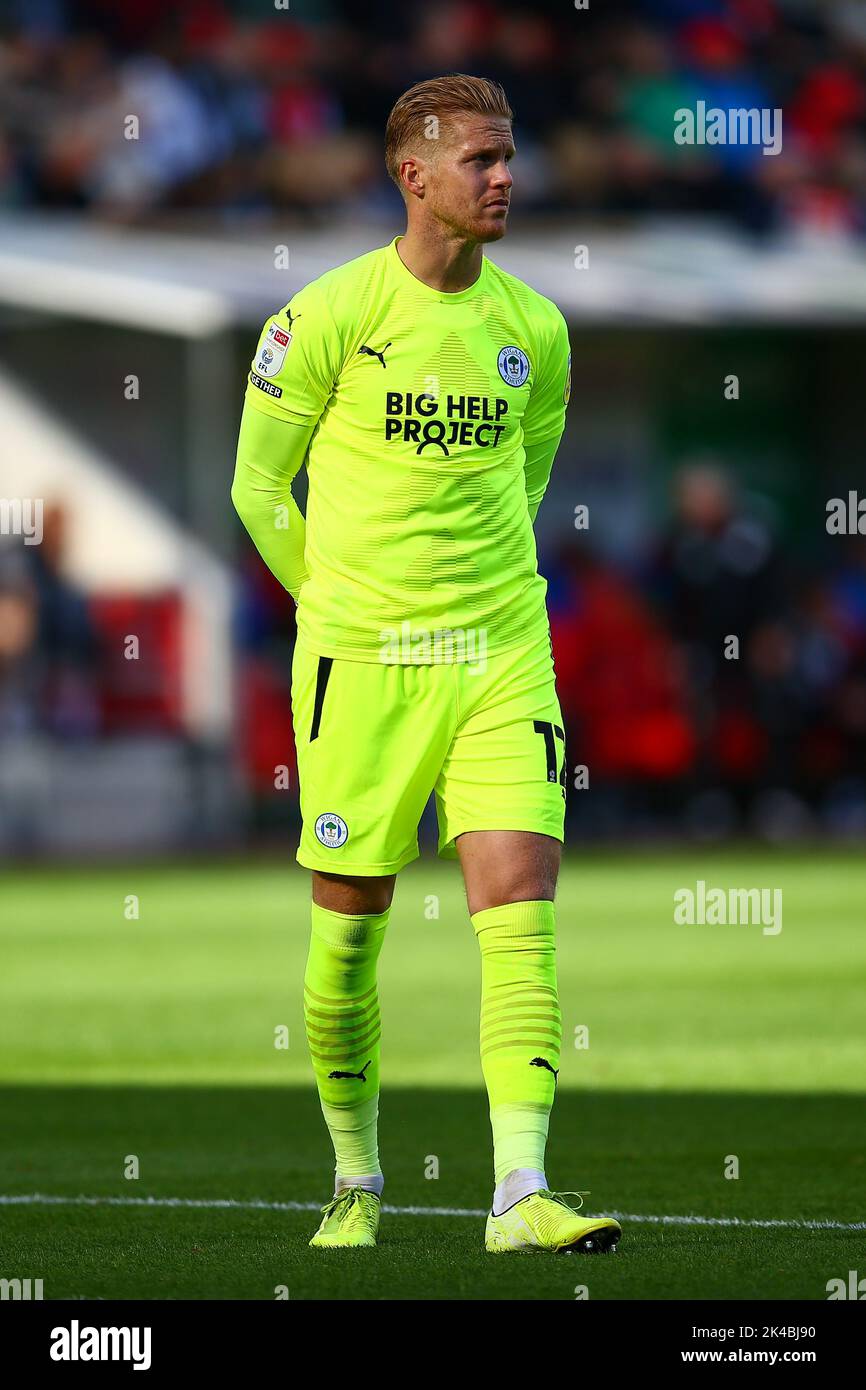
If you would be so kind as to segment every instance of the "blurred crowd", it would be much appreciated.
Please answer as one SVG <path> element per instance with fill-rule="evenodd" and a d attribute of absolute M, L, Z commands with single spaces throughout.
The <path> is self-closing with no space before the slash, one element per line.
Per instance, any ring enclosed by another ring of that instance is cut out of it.
<path fill-rule="evenodd" d="M 670 520 L 643 567 L 627 575 L 602 563 L 586 549 L 568 545 L 547 566 L 552 635 L 571 766 L 587 764 L 592 785 L 603 793 L 587 802 L 594 829 L 617 831 L 643 817 L 709 836 L 745 832 L 783 839 L 820 828 L 835 833 L 862 833 L 866 827 L 866 537 L 836 537 L 807 562 L 773 529 L 757 499 L 742 496 L 730 474 L 711 460 L 684 466 L 675 478 Z"/>
<path fill-rule="evenodd" d="M 667 520 L 631 570 L 594 554 L 581 533 L 539 559 L 545 573 L 557 678 L 568 742 L 569 814 L 586 835 L 670 832 L 723 837 L 737 832 L 784 839 L 814 832 L 861 835 L 866 829 L 866 536 L 833 536 L 809 562 L 798 557 L 788 538 L 776 535 L 759 498 L 741 496 L 730 473 L 710 459 L 690 462 L 675 475 Z M 66 517 L 63 507 L 48 505 L 40 546 L 7 538 L 0 546 L 0 751 L 33 737 L 82 744 L 120 737 L 185 739 L 176 696 L 180 670 L 178 596 L 84 595 L 69 581 L 64 560 Z M 286 796 L 275 785 L 275 765 L 286 759 L 290 787 L 295 785 L 290 698 L 295 606 L 246 542 L 238 576 L 235 755 L 248 791 L 249 831 L 285 830 Z M 122 661 L 123 633 L 145 632 L 148 662 Z"/>
<path fill-rule="evenodd" d="M 722 215 L 757 233 L 784 231 L 855 236 L 866 229 L 866 8 L 861 0 L 593 0 L 584 10 L 561 0 L 441 0 L 433 6 L 416 0 L 293 0 L 285 8 L 242 0 L 3 0 L 0 33 L 0 206 L 90 210 L 98 216 L 129 221 L 203 209 L 212 219 L 291 211 L 310 218 L 392 214 L 396 196 L 385 175 L 382 153 L 384 123 L 395 98 L 415 80 L 457 70 L 499 78 L 516 113 L 518 207 L 531 211 L 626 215 L 671 211 Z M 700 101 L 710 108 L 780 108 L 784 113 L 784 147 L 776 157 L 764 157 L 758 145 L 676 145 L 673 114 Z"/>
<path fill-rule="evenodd" d="M 675 476 L 666 522 L 631 570 L 595 555 L 580 533 L 539 560 L 545 575 L 558 686 L 568 740 L 568 813 L 586 835 L 616 836 L 633 830 L 723 837 L 739 833 L 782 839 L 810 833 L 862 834 L 866 831 L 866 537 L 834 537 L 808 562 L 796 557 L 789 537 L 776 535 L 759 498 L 742 496 L 729 472 L 711 459 L 685 464 Z M 264 803 L 273 799 L 273 750 L 284 737 L 294 626 L 293 606 L 251 548 L 246 546 L 238 627 L 243 664 L 244 739 L 248 764 Z"/>

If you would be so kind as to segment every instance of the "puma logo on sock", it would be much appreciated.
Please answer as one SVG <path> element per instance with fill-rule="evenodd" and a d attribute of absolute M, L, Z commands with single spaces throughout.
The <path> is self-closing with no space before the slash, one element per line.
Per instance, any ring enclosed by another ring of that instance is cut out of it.
<path fill-rule="evenodd" d="M 349 1071 L 336 1070 L 329 1073 L 329 1079 L 344 1079 L 348 1078 L 359 1079 L 363 1082 L 367 1082 L 364 1073 L 371 1064 L 372 1058 L 364 1066 L 360 1071 L 356 1073 Z"/>
<path fill-rule="evenodd" d="M 555 1080 L 558 1078 L 559 1071 L 555 1070 L 545 1058 L 541 1057 L 536 1057 L 531 1060 L 530 1065 L 546 1068 L 547 1070 L 551 1071 L 554 1076 Z"/>

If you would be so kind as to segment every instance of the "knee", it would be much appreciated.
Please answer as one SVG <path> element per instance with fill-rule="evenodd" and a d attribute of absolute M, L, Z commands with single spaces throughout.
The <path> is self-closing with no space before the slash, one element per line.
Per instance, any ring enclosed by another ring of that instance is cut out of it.
<path fill-rule="evenodd" d="M 379 915 L 390 907 L 393 896 L 395 876 L 377 877 L 352 877 L 313 871 L 313 901 L 316 905 L 331 911 L 348 915 Z"/>
<path fill-rule="evenodd" d="M 376 963 L 383 944 L 387 919 L 380 914 L 366 913 L 343 913 L 314 904 L 312 915 L 312 926 L 305 978 L 308 985 L 315 990 L 317 980 L 326 994 L 333 989 L 338 995 L 369 986 L 375 981 Z"/>
<path fill-rule="evenodd" d="M 471 912 L 520 902 L 543 901 L 554 901 L 557 882 L 557 864 L 541 860 L 533 864 L 514 865 L 483 876 L 482 881 L 473 884 Z"/>
<path fill-rule="evenodd" d="M 483 910 L 523 902 L 548 901 L 553 902 L 555 897 L 555 878 L 531 878 L 529 879 L 517 879 L 507 885 L 503 884 L 489 885 L 472 893 L 469 903 L 469 908 L 472 915 Z"/>

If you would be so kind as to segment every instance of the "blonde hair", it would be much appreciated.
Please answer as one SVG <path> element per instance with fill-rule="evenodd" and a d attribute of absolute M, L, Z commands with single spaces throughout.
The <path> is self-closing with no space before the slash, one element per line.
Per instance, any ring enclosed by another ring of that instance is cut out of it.
<path fill-rule="evenodd" d="M 502 86 L 492 80 L 463 74 L 454 74 L 417 82 L 399 98 L 388 117 L 385 139 L 385 161 L 388 174 L 403 193 L 399 171 L 401 161 L 410 148 L 424 140 L 439 138 L 439 125 L 443 119 L 460 114 L 477 114 L 494 116 L 513 120 L 513 114 Z"/>

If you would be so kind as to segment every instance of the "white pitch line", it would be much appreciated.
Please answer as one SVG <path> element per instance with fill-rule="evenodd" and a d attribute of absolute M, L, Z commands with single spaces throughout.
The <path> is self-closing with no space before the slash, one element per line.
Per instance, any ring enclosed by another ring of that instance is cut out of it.
<path fill-rule="evenodd" d="M 69 1196 L 38 1194 L 0 1195 L 0 1206 L 35 1205 L 113 1206 L 129 1207 L 293 1211 L 320 1211 L 322 1203 L 293 1201 L 277 1202 L 258 1200 L 96 1196 Z M 696 1215 L 650 1215 L 610 1211 L 603 1214 L 622 1222 L 684 1226 L 691 1226 L 855 1231 L 866 1230 L 866 1221 L 853 1222 L 813 1219 L 752 1219 L 733 1217 L 711 1217 Z M 484 1218 L 488 1210 L 425 1206 L 391 1206 L 383 1203 L 382 1212 L 398 1215 Z M 588 1217 L 596 1214 L 580 1212 Z"/>

